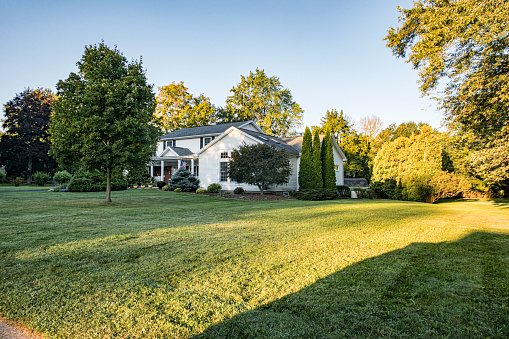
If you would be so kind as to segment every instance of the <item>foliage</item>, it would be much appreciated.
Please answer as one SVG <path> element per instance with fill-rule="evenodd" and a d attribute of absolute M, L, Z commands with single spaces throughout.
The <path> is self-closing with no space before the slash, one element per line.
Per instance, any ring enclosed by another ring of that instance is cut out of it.
<path fill-rule="evenodd" d="M 177 192 L 181 192 L 184 190 L 180 187 L 178 187 L 173 190 L 173 191 L 179 193 Z"/>
<path fill-rule="evenodd" d="M 506 161 L 499 162 L 492 168 L 491 160 L 497 161 L 500 151 L 504 152 L 499 141 L 506 138 L 509 126 L 509 74 L 507 70 L 509 63 L 509 28 L 507 24 L 509 9 L 505 0 L 488 0 L 484 1 L 468 0 L 444 1 L 418 0 L 411 9 L 399 8 L 401 27 L 390 29 L 386 38 L 387 44 L 397 57 L 408 57 L 414 68 L 419 70 L 421 94 L 429 95 L 440 87 L 439 102 L 448 119 L 457 130 L 465 132 L 473 132 L 477 143 L 475 150 L 479 152 L 472 159 L 474 166 L 482 169 L 477 173 L 494 187 L 496 182 L 509 180 L 509 167 Z M 447 81 L 445 86 L 440 86 L 443 80 Z M 489 175 L 494 171 L 498 173 L 493 176 Z"/>
<path fill-rule="evenodd" d="M 330 200 L 338 197 L 338 193 L 336 188 L 332 189 L 328 188 L 316 188 L 312 189 L 300 189 L 292 194 L 299 200 L 309 200 L 313 201 L 324 200 Z"/>
<path fill-rule="evenodd" d="M 325 134 L 328 127 L 330 132 L 334 137 L 338 143 L 341 143 L 345 137 L 352 133 L 352 127 L 344 115 L 342 109 L 339 113 L 336 109 L 326 110 L 326 114 L 321 120 L 321 126 L 320 131 Z"/>
<path fill-rule="evenodd" d="M 126 170 L 133 171 L 145 167 L 155 151 L 159 130 L 153 122 L 154 116 L 154 96 L 151 85 L 148 85 L 141 62 L 134 61 L 130 63 L 117 49 L 110 49 L 103 42 L 98 45 L 87 46 L 82 58 L 78 63 L 78 73 L 71 73 L 67 79 L 57 83 L 58 97 L 54 104 L 54 110 L 50 127 L 53 155 L 64 165 L 78 167 L 90 170 L 98 170 L 106 174 L 106 201 L 111 202 L 110 187 L 111 173 Z"/>
<path fill-rule="evenodd" d="M 48 173 L 40 171 L 37 172 L 33 174 L 33 178 L 37 186 L 43 186 L 51 179 L 51 175 L 48 174 Z"/>
<path fill-rule="evenodd" d="M 199 187 L 200 180 L 184 167 L 180 167 L 173 175 L 169 181 L 168 185 L 170 190 L 174 191 L 178 188 L 185 192 L 189 192 L 194 191 Z"/>
<path fill-rule="evenodd" d="M 156 184 L 159 189 L 161 189 L 166 185 L 164 181 L 158 181 Z"/>
<path fill-rule="evenodd" d="M 53 178 L 57 183 L 62 184 L 69 182 L 71 180 L 72 176 L 68 171 L 64 170 L 63 171 L 59 171 L 54 174 Z"/>
<path fill-rule="evenodd" d="M 184 128 L 210 125 L 216 122 L 215 115 L 215 108 L 211 103 L 209 98 L 201 94 L 197 98 L 189 93 L 183 82 L 176 84 L 174 81 L 171 85 L 157 87 L 159 88 L 159 94 L 156 99 L 156 115 L 161 121 L 162 126 L 166 132 L 168 132 Z"/>
<path fill-rule="evenodd" d="M 358 134 L 355 130 L 353 132 L 345 136 L 339 146 L 341 147 L 347 159 L 347 161 L 344 166 L 345 177 L 358 178 L 365 178 L 369 181 L 371 177 L 371 163 L 372 161 L 371 144 L 368 136 Z"/>
<path fill-rule="evenodd" d="M 169 191 L 169 186 L 165 185 L 166 186 L 163 186 L 161 190 L 164 191 Z"/>
<path fill-rule="evenodd" d="M 106 191 L 107 182 L 106 181 L 107 179 L 105 174 L 99 171 L 94 171 L 80 170 L 75 172 L 70 181 L 68 187 L 69 191 L 76 192 L 89 192 Z M 121 173 L 114 172 L 111 176 L 111 180 L 110 184 L 111 190 L 115 191 L 126 190 L 128 186 L 128 183 Z"/>
<path fill-rule="evenodd" d="M 208 185 L 207 190 L 208 193 L 220 193 L 222 186 L 220 184 L 216 183 L 211 183 L 213 184 Z"/>
<path fill-rule="evenodd" d="M 265 144 L 256 144 L 248 145 L 244 144 L 233 150 L 228 165 L 228 176 L 233 180 L 239 183 L 245 183 L 257 186 L 262 194 L 264 190 L 273 185 L 282 185 L 287 183 L 291 170 L 288 152 L 284 149 L 279 150 L 272 146 Z"/>
<path fill-rule="evenodd" d="M 16 177 L 14 180 L 14 185 L 16 186 L 20 186 L 23 182 L 23 178 L 21 177 Z"/>
<path fill-rule="evenodd" d="M 303 112 L 301 108 L 293 99 L 289 89 L 284 89 L 278 78 L 274 76 L 268 77 L 263 70 L 257 68 L 255 73 L 250 72 L 249 76 L 245 77 L 241 75 L 241 82 L 235 87 L 231 89 L 232 95 L 227 98 L 226 103 L 226 110 L 232 114 L 234 120 L 254 120 L 266 134 L 277 136 L 282 136 L 287 134 L 292 129 L 299 127 L 301 123 Z"/>
<path fill-rule="evenodd" d="M 319 131 L 318 129 L 315 129 L 313 139 L 313 165 L 315 180 L 313 188 L 323 188 L 323 175 L 322 166 L 321 151 Z"/>
<path fill-rule="evenodd" d="M 0 170 L 0 183 L 4 183 L 6 180 L 6 175 L 2 172 Z"/>
<path fill-rule="evenodd" d="M 336 178 L 334 164 L 334 160 L 332 147 L 332 143 L 330 131 L 327 127 L 325 135 L 322 141 L 321 149 L 322 167 L 322 175 L 324 186 L 324 188 L 331 189 L 336 187 Z"/>
<path fill-rule="evenodd" d="M 32 174 L 37 171 L 52 171 L 56 166 L 56 162 L 47 155 L 50 148 L 50 143 L 48 133 L 48 128 L 54 95 L 48 90 L 40 89 L 32 90 L 28 88 L 24 91 L 18 94 L 11 100 L 4 105 L 4 110 L 6 118 L 3 123 L 4 133 L 0 135 L 0 167 L 4 165 L 7 172 L 11 177 L 25 175 L 30 185 L 32 178 Z"/>
<path fill-rule="evenodd" d="M 236 187 L 233 191 L 234 194 L 244 194 L 245 192 L 244 188 L 240 187 Z"/>
<path fill-rule="evenodd" d="M 315 170 L 313 162 L 313 154 L 312 137 L 310 129 L 306 125 L 305 131 L 303 137 L 302 147 L 300 159 L 298 180 L 299 182 L 299 189 L 315 188 L 316 182 L 316 177 Z"/>
<path fill-rule="evenodd" d="M 202 194 L 207 193 L 207 190 L 206 189 L 198 188 L 196 191 L 197 194 Z"/>
<path fill-rule="evenodd" d="M 350 187 L 349 187 L 345 185 L 341 185 L 337 186 L 337 191 L 340 198 L 350 198 L 351 196 L 351 192 Z"/>

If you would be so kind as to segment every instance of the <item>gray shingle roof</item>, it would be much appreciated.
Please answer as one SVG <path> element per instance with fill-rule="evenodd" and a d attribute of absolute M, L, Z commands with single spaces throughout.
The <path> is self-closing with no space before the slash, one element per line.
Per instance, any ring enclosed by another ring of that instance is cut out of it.
<path fill-rule="evenodd" d="M 242 129 L 241 129 L 243 132 L 254 137 L 255 138 L 269 145 L 273 146 L 277 149 L 286 149 L 289 153 L 299 154 L 300 152 L 296 149 L 281 139 L 261 133 L 254 132 L 250 130 Z"/>
<path fill-rule="evenodd" d="M 162 140 L 179 138 L 183 138 L 192 136 L 215 135 L 219 135 L 225 131 L 232 126 L 238 127 L 244 125 L 249 121 L 244 121 L 242 122 L 237 122 L 206 126 L 187 128 L 182 129 L 171 132 L 161 137 Z"/>
<path fill-rule="evenodd" d="M 187 148 L 179 147 L 173 147 L 169 146 L 168 148 L 169 148 L 175 152 L 178 156 L 182 156 L 193 155 L 194 153 Z"/>

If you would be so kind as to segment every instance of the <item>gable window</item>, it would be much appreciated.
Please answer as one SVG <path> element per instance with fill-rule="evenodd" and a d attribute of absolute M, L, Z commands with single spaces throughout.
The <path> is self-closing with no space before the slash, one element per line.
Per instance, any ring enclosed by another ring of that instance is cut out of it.
<path fill-rule="evenodd" d="M 222 182 L 227 182 L 228 180 L 228 175 L 227 170 L 229 157 L 228 156 L 228 152 L 226 151 L 222 151 L 224 152 L 220 152 L 220 176 L 219 181 Z"/>
<path fill-rule="evenodd" d="M 223 159 L 228 159 L 228 152 L 221 152 L 220 154 L 220 158 Z"/>

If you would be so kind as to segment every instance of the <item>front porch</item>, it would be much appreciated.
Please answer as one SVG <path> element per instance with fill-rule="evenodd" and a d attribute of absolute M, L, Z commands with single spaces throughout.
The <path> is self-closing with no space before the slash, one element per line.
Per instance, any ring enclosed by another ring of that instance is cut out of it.
<path fill-rule="evenodd" d="M 184 167 L 197 177 L 199 176 L 199 171 L 198 158 L 190 157 L 153 157 L 151 162 L 148 167 L 149 174 L 157 181 L 162 181 L 168 184 L 169 180 L 178 169 Z"/>

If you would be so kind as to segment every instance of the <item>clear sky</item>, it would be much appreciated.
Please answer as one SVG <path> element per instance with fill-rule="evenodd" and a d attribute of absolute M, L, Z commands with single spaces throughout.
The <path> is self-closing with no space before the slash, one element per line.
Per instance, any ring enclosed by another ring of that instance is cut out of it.
<path fill-rule="evenodd" d="M 412 0 L 347 0 L 315 1 L 285 0 L 233 1 L 193 0 L 141 1 L 60 1 L 0 0 L 0 42 L 1 48 L 0 77 L 0 103 L 4 104 L 26 88 L 44 87 L 54 90 L 57 82 L 77 70 L 76 63 L 82 56 L 86 45 L 97 44 L 103 40 L 110 47 L 116 46 L 129 60 L 142 58 L 148 80 L 157 95 L 157 86 L 183 81 L 193 95 L 204 93 L 216 106 L 223 106 L 230 90 L 240 82 L 240 75 L 246 75 L 257 68 L 264 69 L 267 75 L 279 77 L 281 84 L 290 90 L 294 99 L 304 110 L 304 125 L 317 125 L 328 109 L 344 110 L 345 114 L 357 120 L 361 117 L 376 115 L 382 118 L 386 127 L 390 124 L 412 121 L 428 123 L 439 128 L 442 117 L 433 100 L 419 97 L 417 72 L 406 62 L 393 56 L 383 40 L 389 27 L 398 25 L 397 5 L 407 8 L 412 6 Z"/>

